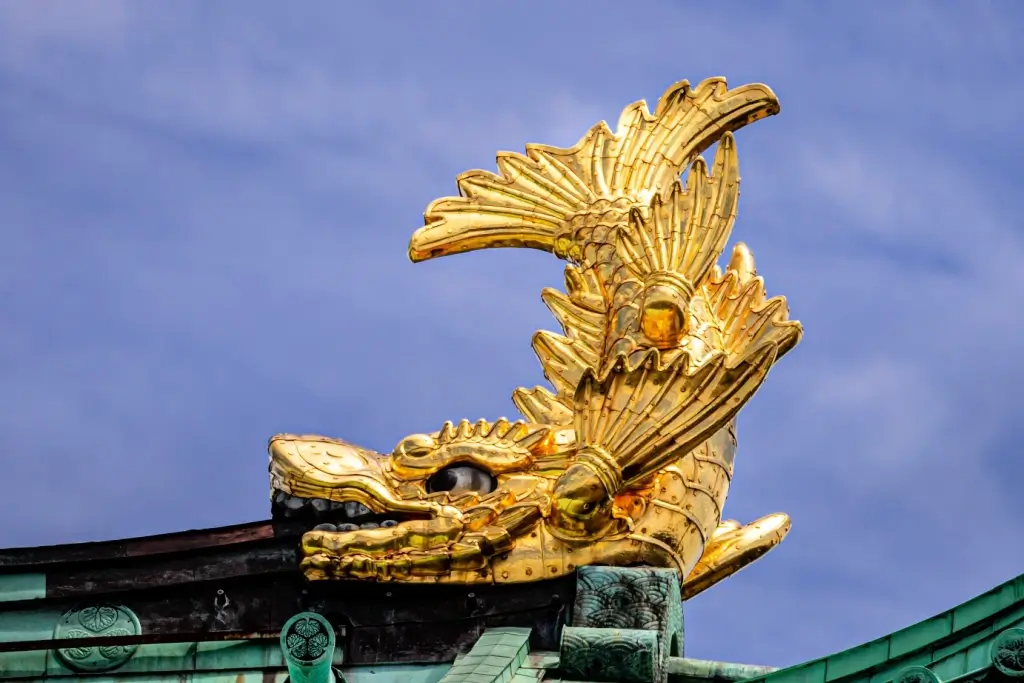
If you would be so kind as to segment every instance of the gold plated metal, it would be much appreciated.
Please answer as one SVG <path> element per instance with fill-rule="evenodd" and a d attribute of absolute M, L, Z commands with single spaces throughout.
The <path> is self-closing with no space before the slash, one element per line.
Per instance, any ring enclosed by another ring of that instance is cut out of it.
<path fill-rule="evenodd" d="M 552 388 L 516 389 L 512 398 L 526 420 L 446 424 L 437 432 L 406 437 L 386 456 L 323 436 L 278 435 L 270 443 L 272 490 L 304 499 L 356 503 L 394 519 L 388 527 L 344 530 L 316 529 L 303 535 L 301 565 L 307 578 L 460 583 L 524 582 L 559 576 L 589 564 L 669 566 L 680 569 L 687 598 L 718 582 L 775 547 L 789 531 L 789 518 L 781 512 L 746 525 L 721 520 L 736 451 L 734 420 L 779 358 L 797 344 L 803 331 L 782 297 L 768 298 L 748 247 L 738 243 L 724 272 L 718 265 L 735 220 L 739 190 L 738 158 L 732 132 L 780 110 L 772 90 L 757 83 L 730 90 L 718 77 L 692 87 L 685 80 L 666 90 L 652 115 L 642 100 L 624 109 L 616 133 L 600 122 L 570 149 L 528 144 L 525 154 L 498 153 L 498 173 L 472 170 L 458 177 L 459 196 L 435 200 L 425 211 L 425 225 L 412 236 L 408 255 L 414 261 L 487 248 L 524 247 L 545 250 L 566 261 L 566 292 L 547 289 L 541 294 L 564 333 L 536 332 L 532 343 Z M 459 481 L 460 471 L 483 472 L 474 484 L 438 486 L 437 481 Z M 700 154 L 717 142 L 710 173 Z"/>

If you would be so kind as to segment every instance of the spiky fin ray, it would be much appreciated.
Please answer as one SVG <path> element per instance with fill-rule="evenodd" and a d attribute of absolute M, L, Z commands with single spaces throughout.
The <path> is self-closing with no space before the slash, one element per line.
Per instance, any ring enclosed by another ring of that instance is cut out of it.
<path fill-rule="evenodd" d="M 751 251 L 745 244 L 739 243 L 734 248 L 730 263 L 724 274 L 715 266 L 704 287 L 705 296 L 710 306 L 720 321 L 728 352 L 736 353 L 740 347 L 753 347 L 770 342 L 779 345 L 779 358 L 797 345 L 802 335 L 802 325 L 797 321 L 789 320 L 788 305 L 784 297 L 767 298 L 763 278 L 758 276 Z"/>
<path fill-rule="evenodd" d="M 585 371 L 589 367 L 584 358 L 579 355 L 570 340 L 560 335 L 545 331 L 540 331 L 534 334 L 533 348 L 540 361 L 544 375 L 555 389 L 557 396 L 564 401 L 574 393 Z"/>
<path fill-rule="evenodd" d="M 563 425 L 572 423 L 573 416 L 571 407 L 565 403 L 545 388 L 539 386 L 532 389 L 519 388 L 514 391 L 512 399 L 517 408 L 529 421 L 540 424 L 553 425 Z"/>
<path fill-rule="evenodd" d="M 651 371 L 645 366 L 626 372 L 611 373 L 603 382 L 589 372 L 581 383 L 575 401 L 575 422 L 579 443 L 583 446 L 596 446 L 612 454 L 621 469 L 624 487 L 628 487 L 689 452 L 728 423 L 761 385 L 777 357 L 777 348 L 769 343 L 736 364 L 727 364 L 725 355 L 718 355 L 710 362 L 693 370 L 682 360 L 663 371 Z"/>
<path fill-rule="evenodd" d="M 735 142 L 730 133 L 722 138 L 717 151 L 712 172 L 709 178 L 705 163 L 699 157 L 691 166 L 685 187 L 676 179 L 666 194 L 653 196 L 649 211 L 633 210 L 628 227 L 620 232 L 618 245 L 619 257 L 639 277 L 659 271 L 677 273 L 694 286 L 703 281 L 724 249 L 735 222 L 739 192 L 739 165 Z"/>
<path fill-rule="evenodd" d="M 511 422 L 503 417 L 493 422 L 482 419 L 472 422 L 464 419 L 456 424 L 450 421 L 446 422 L 434 436 L 438 447 L 464 442 L 503 444 L 507 446 L 528 450 L 547 435 L 547 428 L 541 425 L 530 424 L 520 420 Z"/>
<path fill-rule="evenodd" d="M 575 304 L 570 297 L 556 290 L 547 289 L 542 292 L 542 299 L 562 327 L 573 348 L 589 367 L 595 367 L 599 362 L 598 350 L 600 349 L 604 334 L 604 311 L 595 312 Z"/>

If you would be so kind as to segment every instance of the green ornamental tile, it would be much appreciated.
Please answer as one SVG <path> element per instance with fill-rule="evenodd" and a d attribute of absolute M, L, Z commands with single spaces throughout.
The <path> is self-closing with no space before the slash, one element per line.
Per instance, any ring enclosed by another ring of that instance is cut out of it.
<path fill-rule="evenodd" d="M 511 683 L 528 655 L 528 647 L 530 628 L 497 628 L 490 629 L 480 636 L 468 654 L 460 658 L 443 677 L 440 683 Z M 531 681 L 536 681 L 535 677 L 527 679 Z"/>
<path fill-rule="evenodd" d="M 953 627 L 952 614 L 948 612 L 893 633 L 890 637 L 890 658 L 901 657 L 912 652 L 917 649 L 928 646 L 938 640 L 951 634 Z"/>
<path fill-rule="evenodd" d="M 837 654 L 828 658 L 826 664 L 825 681 L 833 681 L 883 664 L 889 659 L 889 642 L 886 637 Z"/>
<path fill-rule="evenodd" d="M 953 609 L 953 630 L 960 630 L 992 616 L 997 612 L 1013 605 L 1016 601 L 1016 586 L 1011 582 L 967 602 Z"/>

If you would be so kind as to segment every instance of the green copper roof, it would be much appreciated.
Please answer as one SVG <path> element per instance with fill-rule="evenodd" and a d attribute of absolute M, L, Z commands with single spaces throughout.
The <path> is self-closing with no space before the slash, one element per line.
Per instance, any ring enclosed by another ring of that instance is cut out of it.
<path fill-rule="evenodd" d="M 825 657 L 784 669 L 752 680 L 748 683 L 886 683 L 893 680 L 902 668 L 913 666 L 925 666 L 945 682 L 985 669 L 991 664 L 992 641 L 1004 630 L 1024 624 L 1024 574 L 990 591 L 931 618 L 859 646 Z"/>
<path fill-rule="evenodd" d="M 530 628 L 501 627 L 485 630 L 468 652 L 449 664 L 388 664 L 345 666 L 340 646 L 334 653 L 333 670 L 347 683 L 638 683 L 736 682 L 759 683 L 972 683 L 1024 679 L 1024 581 L 1024 575 L 930 619 L 851 649 L 771 673 L 764 667 L 696 660 L 683 657 L 682 609 L 676 593 L 678 578 L 666 570 L 592 568 L 579 572 L 576 602 L 563 632 L 561 652 L 530 652 Z M 76 652 L 37 649 L 0 653 L 0 680 L 49 681 L 130 681 L 134 683 L 281 683 L 288 677 L 289 657 L 311 657 L 307 643 L 291 642 L 286 638 L 194 643 L 141 644 L 116 667 L 83 675 L 72 670 L 74 656 L 87 663 L 99 653 L 109 660 L 114 654 L 78 644 Z M 60 636 L 56 619 L 73 617 L 72 626 L 126 618 L 114 609 L 63 613 L 0 612 L 0 642 L 10 643 L 48 633 Z M 297 615 L 288 624 L 302 624 L 307 615 Z M 311 643 L 315 634 L 300 632 Z"/>

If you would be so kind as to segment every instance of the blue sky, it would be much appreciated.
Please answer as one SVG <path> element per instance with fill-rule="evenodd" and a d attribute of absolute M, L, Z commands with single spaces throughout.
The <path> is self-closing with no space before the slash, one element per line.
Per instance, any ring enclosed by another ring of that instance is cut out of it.
<path fill-rule="evenodd" d="M 781 509 L 795 519 L 788 541 L 763 561 L 687 604 L 688 655 L 781 666 L 839 650 L 939 612 L 1024 571 L 1020 390 L 1024 377 L 1024 245 L 1020 117 L 1024 114 L 1024 6 L 1015 2 L 605 2 L 283 3 L 0 0 L 0 449 L 6 482 L 0 547 L 94 540 L 244 522 L 268 516 L 265 439 L 277 431 L 318 431 L 387 451 L 406 433 L 432 430 L 449 418 L 513 415 L 510 391 L 543 381 L 528 342 L 534 328 L 553 328 L 538 291 L 561 283 L 561 264 L 543 252 L 494 251 L 411 266 L 404 250 L 430 199 L 452 193 L 457 172 L 492 167 L 496 149 L 520 150 L 528 140 L 565 146 L 639 97 L 652 102 L 673 81 L 723 75 L 733 84 L 765 81 L 780 95 L 783 113 L 737 134 L 744 185 L 735 237 L 752 246 L 771 293 L 784 293 L 807 330 L 803 344 L 780 364 L 741 417 L 737 473 L 726 513 L 744 521 Z"/>

